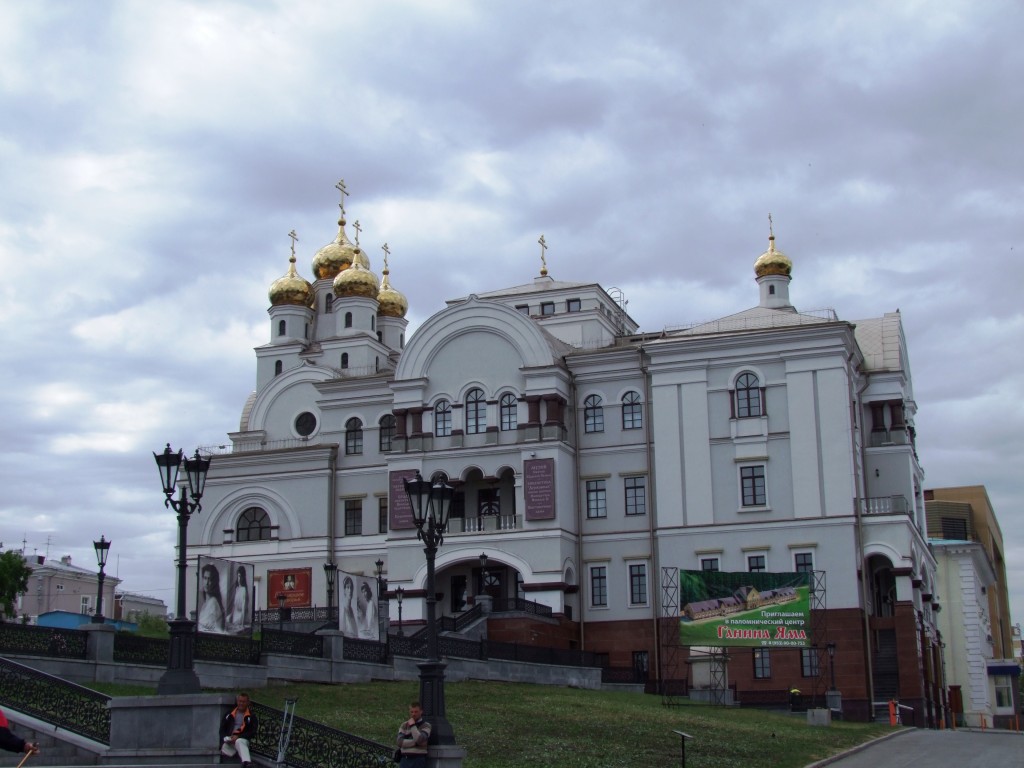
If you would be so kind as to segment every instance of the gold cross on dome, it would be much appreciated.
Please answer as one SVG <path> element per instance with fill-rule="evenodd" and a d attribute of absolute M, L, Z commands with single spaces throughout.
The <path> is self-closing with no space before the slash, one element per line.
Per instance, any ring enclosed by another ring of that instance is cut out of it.
<path fill-rule="evenodd" d="M 542 234 L 537 242 L 541 245 L 541 259 L 542 263 L 541 276 L 547 276 L 547 271 L 545 253 L 548 247 L 546 243 L 544 235 Z"/>
<path fill-rule="evenodd" d="M 343 179 L 334 186 L 339 190 L 341 194 L 341 198 L 340 207 L 343 214 L 344 212 L 344 207 L 345 197 L 349 195 L 347 191 L 345 183 Z"/>
<path fill-rule="evenodd" d="M 362 228 L 358 219 L 353 223 L 353 227 L 356 233 L 355 239 L 355 243 L 358 248 L 359 245 L 359 238 Z"/>
<path fill-rule="evenodd" d="M 769 213 L 768 216 L 770 235 L 770 237 L 774 237 L 773 230 L 773 222 L 771 213 Z"/>
<path fill-rule="evenodd" d="M 387 270 L 388 268 L 388 259 L 390 252 L 389 245 L 385 242 L 382 246 L 382 251 L 383 249 L 385 255 L 384 258 L 384 269 Z"/>
<path fill-rule="evenodd" d="M 298 237 L 296 233 L 293 228 L 288 234 L 292 241 L 291 246 L 291 257 L 293 261 L 295 258 L 295 245 L 298 239 Z"/>

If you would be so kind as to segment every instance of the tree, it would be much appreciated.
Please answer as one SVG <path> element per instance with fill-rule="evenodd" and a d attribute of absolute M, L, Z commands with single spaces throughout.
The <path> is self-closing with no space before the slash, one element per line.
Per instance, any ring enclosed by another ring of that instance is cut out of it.
<path fill-rule="evenodd" d="M 18 595 L 27 591 L 29 578 L 32 572 L 21 553 L 13 550 L 9 550 L 0 555 L 0 602 L 3 618 L 10 618 L 16 616 L 15 601 Z"/>

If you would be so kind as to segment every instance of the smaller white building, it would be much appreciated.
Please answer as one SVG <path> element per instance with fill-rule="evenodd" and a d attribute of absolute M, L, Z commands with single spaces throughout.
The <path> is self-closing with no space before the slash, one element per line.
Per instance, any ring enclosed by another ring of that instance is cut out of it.
<path fill-rule="evenodd" d="M 81 567 L 73 564 L 71 556 L 66 555 L 57 560 L 48 559 L 41 555 L 26 556 L 26 563 L 32 572 L 27 591 L 18 597 L 17 608 L 19 617 L 27 615 L 29 623 L 35 624 L 40 615 L 56 611 L 61 611 L 91 615 L 95 613 L 98 593 L 98 569 Z M 103 613 L 112 617 L 114 609 L 114 594 L 121 580 L 105 573 L 103 592 Z"/>

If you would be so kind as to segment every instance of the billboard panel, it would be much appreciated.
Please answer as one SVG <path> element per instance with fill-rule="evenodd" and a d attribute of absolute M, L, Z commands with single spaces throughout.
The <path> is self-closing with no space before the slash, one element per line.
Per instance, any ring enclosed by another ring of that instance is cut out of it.
<path fill-rule="evenodd" d="M 379 641 L 380 627 L 378 613 L 378 598 L 377 589 L 378 583 L 376 577 L 370 577 L 338 571 L 339 596 L 339 628 L 344 636 Z"/>
<path fill-rule="evenodd" d="M 267 605 L 275 607 L 280 606 L 279 595 L 284 595 L 284 607 L 310 607 L 312 603 L 312 568 L 291 568 L 289 569 L 273 570 L 267 571 Z"/>
<path fill-rule="evenodd" d="M 199 570 L 197 604 L 197 627 L 199 632 L 221 634 L 250 635 L 252 631 L 253 605 L 253 595 L 251 588 L 254 572 L 254 565 L 215 558 L 200 556 L 198 560 Z"/>
<path fill-rule="evenodd" d="M 680 586 L 680 643 L 685 646 L 805 647 L 811 644 L 809 614 L 809 573 L 732 572 L 681 570 L 679 574 Z"/>

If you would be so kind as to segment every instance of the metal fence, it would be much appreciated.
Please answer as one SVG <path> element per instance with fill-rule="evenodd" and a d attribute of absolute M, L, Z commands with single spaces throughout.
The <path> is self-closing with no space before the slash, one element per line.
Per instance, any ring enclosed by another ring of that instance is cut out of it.
<path fill-rule="evenodd" d="M 144 637 L 123 633 L 118 633 L 114 635 L 113 652 L 113 660 L 116 662 L 136 664 L 161 665 L 168 661 L 169 649 L 169 641 L 165 638 L 156 638 Z"/>
<path fill-rule="evenodd" d="M 87 651 L 87 633 L 74 629 L 67 629 L 18 624 L 0 621 L 0 653 L 16 653 L 57 658 L 80 659 L 85 660 Z"/>
<path fill-rule="evenodd" d="M 110 737 L 110 712 L 108 706 L 111 697 L 5 659 L 0 659 L 0 699 L 11 703 L 21 712 L 97 742 L 109 745 Z"/>
<path fill-rule="evenodd" d="M 267 653 L 274 653 L 315 658 L 322 658 L 324 654 L 324 637 L 319 635 L 297 632 L 272 630 L 265 628 L 262 633 L 262 650 Z"/>

